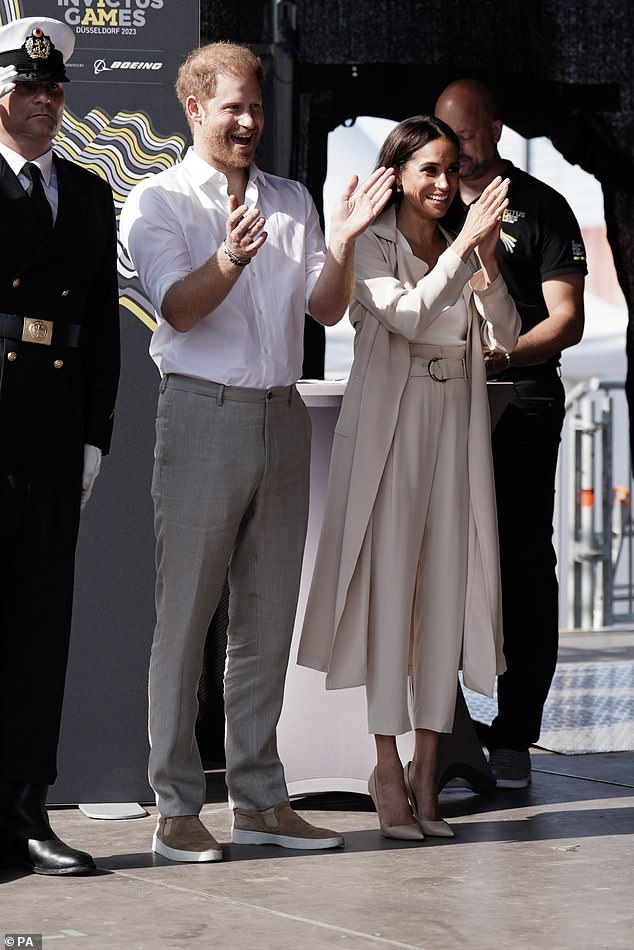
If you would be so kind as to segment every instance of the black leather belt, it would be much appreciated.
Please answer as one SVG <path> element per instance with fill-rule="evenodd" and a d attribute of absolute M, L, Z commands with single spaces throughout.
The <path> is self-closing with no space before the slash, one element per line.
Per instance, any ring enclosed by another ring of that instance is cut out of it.
<path fill-rule="evenodd" d="M 35 317 L 22 317 L 15 315 L 0 313 L 0 336 L 15 340 L 42 345 L 49 345 L 54 344 L 69 347 L 78 347 L 80 342 L 82 326 L 46 320 Z"/>

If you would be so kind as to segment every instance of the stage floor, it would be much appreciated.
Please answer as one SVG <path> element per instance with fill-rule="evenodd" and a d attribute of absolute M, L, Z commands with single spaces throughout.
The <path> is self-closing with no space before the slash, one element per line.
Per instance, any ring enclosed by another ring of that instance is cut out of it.
<path fill-rule="evenodd" d="M 339 947 L 356 950 L 396 947 L 434 950 L 631 950 L 634 927 L 634 751 L 568 755 L 533 750 L 533 784 L 524 791 L 500 791 L 487 799 L 463 789 L 446 789 L 441 796 L 442 811 L 456 830 L 455 840 L 427 839 L 419 846 L 381 838 L 370 798 L 360 795 L 322 795 L 298 799 L 294 806 L 310 820 L 345 833 L 346 847 L 330 852 L 292 852 L 270 847 L 229 846 L 230 822 L 222 771 L 209 773 L 204 821 L 223 845 L 225 861 L 213 864 L 177 865 L 149 853 L 156 811 L 151 806 L 149 817 L 125 821 L 91 821 L 75 808 L 51 810 L 52 825 L 65 840 L 94 854 L 100 872 L 89 878 L 56 879 L 0 870 L 0 934 L 44 934 L 46 946 L 82 950 L 190 950 L 197 946 L 217 950 L 312 950 Z M 613 629 L 602 633 L 564 633 L 556 683 L 551 697 L 549 716 L 572 734 L 581 730 L 585 742 L 598 724 L 620 720 L 626 742 L 634 747 L 631 710 L 634 691 L 634 632 Z"/>
<path fill-rule="evenodd" d="M 444 791 L 441 806 L 457 832 L 454 841 L 428 839 L 416 846 L 380 838 L 371 804 L 365 796 L 322 796 L 295 803 L 307 818 L 345 833 L 346 848 L 328 852 L 290 852 L 271 847 L 224 846 L 225 862 L 205 865 L 176 865 L 149 853 L 155 810 L 149 817 L 123 822 L 89 820 L 76 809 L 55 810 L 51 817 L 56 830 L 68 841 L 93 852 L 100 872 L 91 878 L 56 879 L 3 871 L 0 877 L 0 934 L 40 933 L 69 950 L 189 950 L 197 946 L 224 950 L 311 950 L 339 946 L 354 950 L 378 947 L 424 948 L 428 950 L 541 950 L 630 950 L 633 942 L 634 753 L 565 756 L 535 752 L 533 784 L 528 790 L 500 792 L 488 800 L 459 789 Z M 209 799 L 202 816 L 221 843 L 229 840 L 231 815 L 223 801 L 223 774 L 209 774 Z"/>

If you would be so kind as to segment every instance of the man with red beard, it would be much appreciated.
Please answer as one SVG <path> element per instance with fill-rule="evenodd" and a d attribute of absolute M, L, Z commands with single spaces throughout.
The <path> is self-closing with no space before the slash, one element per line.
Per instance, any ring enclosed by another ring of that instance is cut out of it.
<path fill-rule="evenodd" d="M 234 807 L 233 842 L 310 849 L 336 847 L 344 841 L 336 832 L 311 826 L 292 811 L 275 741 L 298 592 L 307 517 L 310 438 L 309 416 L 294 385 L 302 370 L 304 312 L 326 326 L 338 323 L 349 301 L 353 282 L 354 240 L 385 206 L 394 179 L 390 170 L 379 169 L 357 191 L 355 177 L 333 210 L 330 244 L 326 252 L 315 206 L 303 185 L 261 172 L 253 161 L 263 129 L 261 61 L 245 47 L 216 42 L 193 51 L 179 71 L 176 89 L 192 131 L 193 146 L 180 164 L 138 185 L 128 198 L 121 218 L 121 234 L 159 319 L 150 349 L 161 373 L 153 491 L 157 545 L 157 622 L 150 663 L 150 777 L 160 811 L 152 849 L 174 861 L 213 861 L 222 858 L 221 848 L 198 818 L 205 798 L 205 778 L 194 736 L 204 640 L 229 569 L 230 600 L 225 691 L 227 784 Z"/>

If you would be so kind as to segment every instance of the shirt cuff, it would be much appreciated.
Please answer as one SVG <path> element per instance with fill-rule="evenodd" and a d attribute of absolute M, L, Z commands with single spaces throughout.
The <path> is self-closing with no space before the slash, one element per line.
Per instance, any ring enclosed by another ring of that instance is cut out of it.
<path fill-rule="evenodd" d="M 170 288 L 178 281 L 186 277 L 191 272 L 175 272 L 162 275 L 161 279 L 157 284 L 154 298 L 151 301 L 156 311 L 157 315 L 163 318 L 162 309 L 163 302 Z"/>
<path fill-rule="evenodd" d="M 307 272 L 306 276 L 305 291 L 305 312 L 310 315 L 309 303 L 320 276 L 323 269 L 323 264 Z"/>

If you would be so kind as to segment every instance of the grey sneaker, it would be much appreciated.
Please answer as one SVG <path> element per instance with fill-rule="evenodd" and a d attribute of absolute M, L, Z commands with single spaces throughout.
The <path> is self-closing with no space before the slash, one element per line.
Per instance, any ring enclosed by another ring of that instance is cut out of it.
<path fill-rule="evenodd" d="M 518 789 L 527 787 L 531 781 L 531 761 L 529 751 L 524 751 L 498 748 L 490 751 L 489 764 L 498 788 Z"/>
<path fill-rule="evenodd" d="M 219 844 L 205 827 L 198 816 L 179 816 L 171 818 L 159 818 L 151 847 L 153 851 L 173 861 L 184 862 L 209 862 L 222 860 L 223 854 Z"/>
<path fill-rule="evenodd" d="M 318 850 L 336 847 L 345 844 L 342 836 L 333 831 L 313 826 L 296 814 L 288 803 L 281 803 L 262 812 L 234 809 L 232 841 L 238 844 L 271 844 L 293 849 Z"/>

